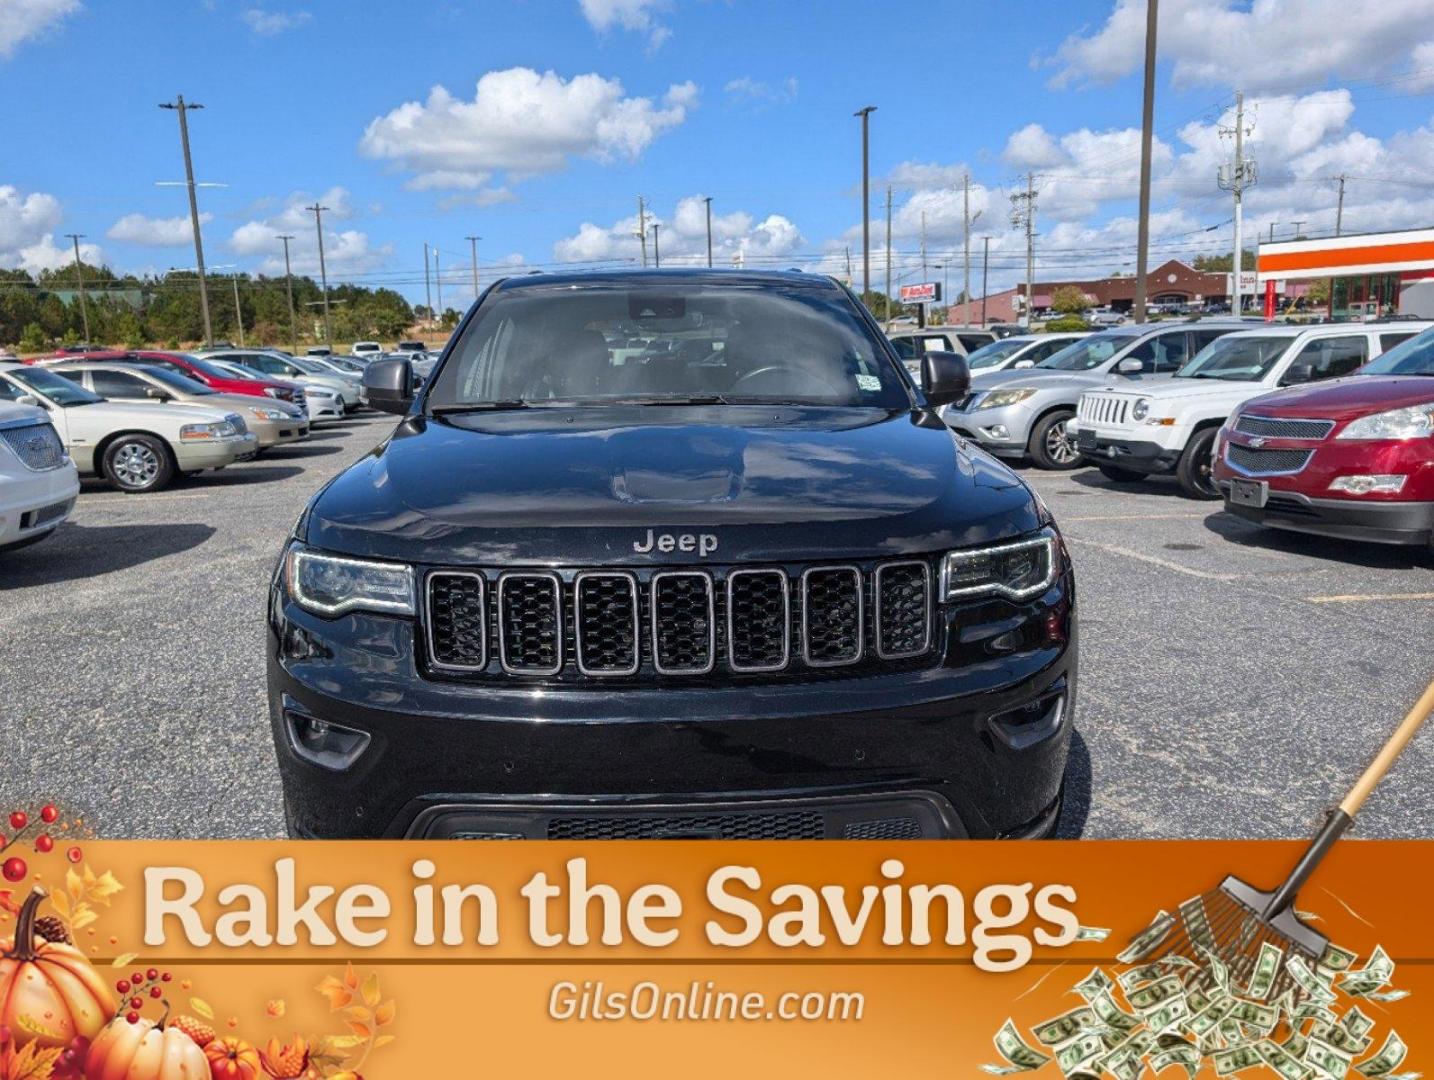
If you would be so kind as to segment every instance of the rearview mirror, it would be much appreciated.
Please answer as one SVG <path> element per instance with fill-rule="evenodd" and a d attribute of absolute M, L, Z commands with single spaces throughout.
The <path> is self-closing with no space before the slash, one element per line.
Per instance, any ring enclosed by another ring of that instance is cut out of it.
<path fill-rule="evenodd" d="M 1138 359 L 1132 357 L 1121 360 L 1118 364 L 1116 369 L 1119 374 L 1138 374 L 1142 372 L 1143 368 L 1143 363 Z"/>
<path fill-rule="evenodd" d="M 375 360 L 366 367 L 363 373 L 363 383 L 370 406 L 381 411 L 401 415 L 407 413 L 414 397 L 414 378 L 411 363 L 406 359 L 396 359 Z"/>
<path fill-rule="evenodd" d="M 928 404 L 933 408 L 959 401 L 968 394 L 970 383 L 969 367 L 965 358 L 953 352 L 934 350 L 926 352 L 922 358 L 922 388 Z"/>

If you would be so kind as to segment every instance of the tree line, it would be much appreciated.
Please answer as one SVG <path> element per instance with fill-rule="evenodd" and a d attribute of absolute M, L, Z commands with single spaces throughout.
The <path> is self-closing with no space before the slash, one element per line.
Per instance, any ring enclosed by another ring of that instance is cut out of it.
<path fill-rule="evenodd" d="M 150 345 L 174 348 L 204 340 L 197 274 L 190 271 L 172 271 L 160 276 L 117 275 L 107 268 L 81 264 L 85 287 L 85 312 L 81 310 L 74 264 L 55 270 L 45 270 L 34 275 L 24 270 L 0 270 L 0 345 L 32 353 L 84 340 L 87 313 L 90 343 L 137 348 Z M 214 337 L 238 342 L 242 318 L 243 338 L 250 343 L 280 344 L 292 340 L 284 277 L 243 274 L 208 274 L 205 279 Z M 433 317 L 427 308 L 411 306 L 402 295 L 391 289 L 337 283 L 329 288 L 330 319 L 334 341 L 391 340 L 403 335 L 417 319 Z M 310 342 L 322 336 L 322 292 L 318 283 L 305 275 L 292 278 L 297 339 Z M 449 307 L 439 321 L 450 326 L 457 323 L 460 314 Z"/>

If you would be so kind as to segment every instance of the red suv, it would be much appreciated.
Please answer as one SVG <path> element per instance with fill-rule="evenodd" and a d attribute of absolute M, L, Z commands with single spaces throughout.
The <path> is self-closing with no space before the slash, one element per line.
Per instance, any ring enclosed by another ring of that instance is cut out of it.
<path fill-rule="evenodd" d="M 235 377 L 205 359 L 185 353 L 164 351 L 138 351 L 127 354 L 127 358 L 157 365 L 190 377 L 219 392 L 269 397 L 291 402 L 302 409 L 306 406 L 303 389 L 294 384 L 260 378 L 252 380 Z"/>
<path fill-rule="evenodd" d="M 1348 377 L 1278 391 L 1246 402 L 1222 427 L 1216 449 L 1215 476 L 1230 512 L 1262 525 L 1323 535 L 1396 544 L 1434 545 L 1434 329 L 1400 344 Z"/>

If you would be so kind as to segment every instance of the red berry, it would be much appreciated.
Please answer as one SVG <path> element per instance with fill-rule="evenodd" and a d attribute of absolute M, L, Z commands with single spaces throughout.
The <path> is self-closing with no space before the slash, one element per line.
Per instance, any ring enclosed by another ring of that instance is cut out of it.
<path fill-rule="evenodd" d="M 29 820 L 27 815 L 24 811 L 16 810 L 10 815 L 9 820 L 11 827 L 17 831 L 24 829 L 27 825 Z"/>
<path fill-rule="evenodd" d="M 137 971 L 131 975 L 130 979 L 131 983 L 137 987 L 143 982 L 143 974 Z"/>
<path fill-rule="evenodd" d="M 137 1024 L 140 1018 L 139 1012 L 131 1011 L 126 1014 L 126 1020 L 131 1024 Z"/>
<path fill-rule="evenodd" d="M 170 982 L 172 979 L 172 974 L 169 972 L 164 972 L 161 977 L 161 981 L 166 982 Z"/>
<path fill-rule="evenodd" d="M 11 857 L 4 862 L 0 870 L 5 879 L 13 883 L 23 880 L 28 872 L 28 867 L 25 861 L 18 857 Z"/>
<path fill-rule="evenodd" d="M 42 809 L 40 813 L 42 821 L 48 824 L 56 821 L 59 815 L 56 807 L 52 804 L 47 804 Z"/>
<path fill-rule="evenodd" d="M 66 1066 L 72 1066 L 77 1058 L 76 1050 L 66 1048 L 61 1054 L 59 1059 L 61 1063 Z"/>
<path fill-rule="evenodd" d="M 158 999 L 162 996 L 162 988 L 158 986 L 151 987 L 150 994 L 151 998 Z"/>
<path fill-rule="evenodd" d="M 40 834 L 36 839 L 34 843 L 35 849 L 41 853 L 48 853 L 54 848 L 54 840 L 47 834 Z"/>
<path fill-rule="evenodd" d="M 77 846 L 73 846 L 67 850 L 66 855 L 67 859 L 72 863 L 79 863 L 83 857 L 81 849 Z"/>
<path fill-rule="evenodd" d="M 124 979 L 119 979 L 116 984 L 116 989 L 119 994 L 123 995 L 128 993 L 130 989 L 130 984 L 128 980 Z"/>
<path fill-rule="evenodd" d="M 0 850 L 9 845 L 8 844 L 8 837 L 4 834 L 0 832 Z"/>
<path fill-rule="evenodd" d="M 155 968 L 149 968 L 146 973 L 146 979 L 149 981 L 153 981 L 159 978 L 159 971 Z"/>
<path fill-rule="evenodd" d="M 142 997 L 137 996 L 131 998 L 129 1003 L 132 1009 L 139 1009 L 143 1007 L 144 1002 Z"/>

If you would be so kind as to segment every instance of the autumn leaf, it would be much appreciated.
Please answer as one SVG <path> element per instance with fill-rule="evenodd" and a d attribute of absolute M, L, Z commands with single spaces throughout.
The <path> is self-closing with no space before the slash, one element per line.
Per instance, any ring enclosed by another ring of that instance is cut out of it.
<path fill-rule="evenodd" d="M 66 871 L 66 890 L 70 898 L 78 903 L 84 896 L 84 883 L 80 875 L 72 868 Z"/>
<path fill-rule="evenodd" d="M 269 1017 L 277 1019 L 283 1017 L 286 1012 L 286 1002 L 282 999 L 273 999 L 268 1002 L 266 1006 L 266 1012 Z"/>
<path fill-rule="evenodd" d="M 213 1020 L 215 1017 L 215 1013 L 211 1005 L 203 999 L 196 997 L 190 998 L 190 1006 L 193 1011 L 201 1017 L 207 1020 Z"/>
<path fill-rule="evenodd" d="M 122 891 L 123 886 L 110 871 L 105 871 L 96 878 L 92 877 L 87 864 L 85 868 L 88 898 L 107 905 L 117 892 Z"/>
<path fill-rule="evenodd" d="M 376 1038 L 373 1044 L 375 1050 L 395 1041 L 396 1036 L 389 1034 L 385 1034 Z"/>
<path fill-rule="evenodd" d="M 374 1016 L 375 1021 L 380 1027 L 385 1026 L 393 1022 L 396 1012 L 396 1004 L 394 1000 L 390 999 L 379 1006 L 376 1010 Z"/>
<path fill-rule="evenodd" d="M 354 1006 L 344 1010 L 345 1016 L 351 1020 L 367 1023 L 372 1020 L 372 1015 L 369 1009 L 363 1006 Z"/>
<path fill-rule="evenodd" d="M 321 994 L 329 1001 L 331 1011 L 336 1011 L 349 1005 L 353 999 L 352 991 L 341 981 L 333 976 L 327 976 L 316 989 Z"/>
<path fill-rule="evenodd" d="M 362 994 L 364 1002 L 371 1007 L 377 1005 L 381 998 L 379 979 L 377 973 L 370 973 L 362 982 Z"/>
<path fill-rule="evenodd" d="M 346 1025 L 355 1035 L 359 1036 L 361 1040 L 366 1040 L 370 1038 L 373 1033 L 371 1028 L 367 1025 L 356 1020 L 349 1020 Z"/>
<path fill-rule="evenodd" d="M 50 1080 L 64 1047 L 40 1048 L 38 1043 L 30 1042 L 18 1052 L 11 1054 L 4 1076 L 6 1080 Z"/>
<path fill-rule="evenodd" d="M 352 1049 L 362 1044 L 365 1040 L 357 1035 L 344 1035 L 327 1037 L 320 1049 L 314 1056 L 325 1056 L 338 1060 L 342 1055 L 336 1052 Z"/>
<path fill-rule="evenodd" d="M 72 931 L 83 928 L 98 920 L 98 915 L 87 905 L 82 904 L 76 910 L 70 926 Z"/>
<path fill-rule="evenodd" d="M 344 975 L 344 984 L 351 989 L 357 989 L 359 986 L 359 979 L 351 962 L 346 967 Z"/>
<path fill-rule="evenodd" d="M 111 966 L 117 968 L 128 967 L 136 958 L 138 954 L 130 952 L 119 955 L 111 962 Z"/>
<path fill-rule="evenodd" d="M 50 902 L 62 919 L 68 921 L 71 913 L 70 902 L 67 894 L 58 892 L 51 895 Z"/>

